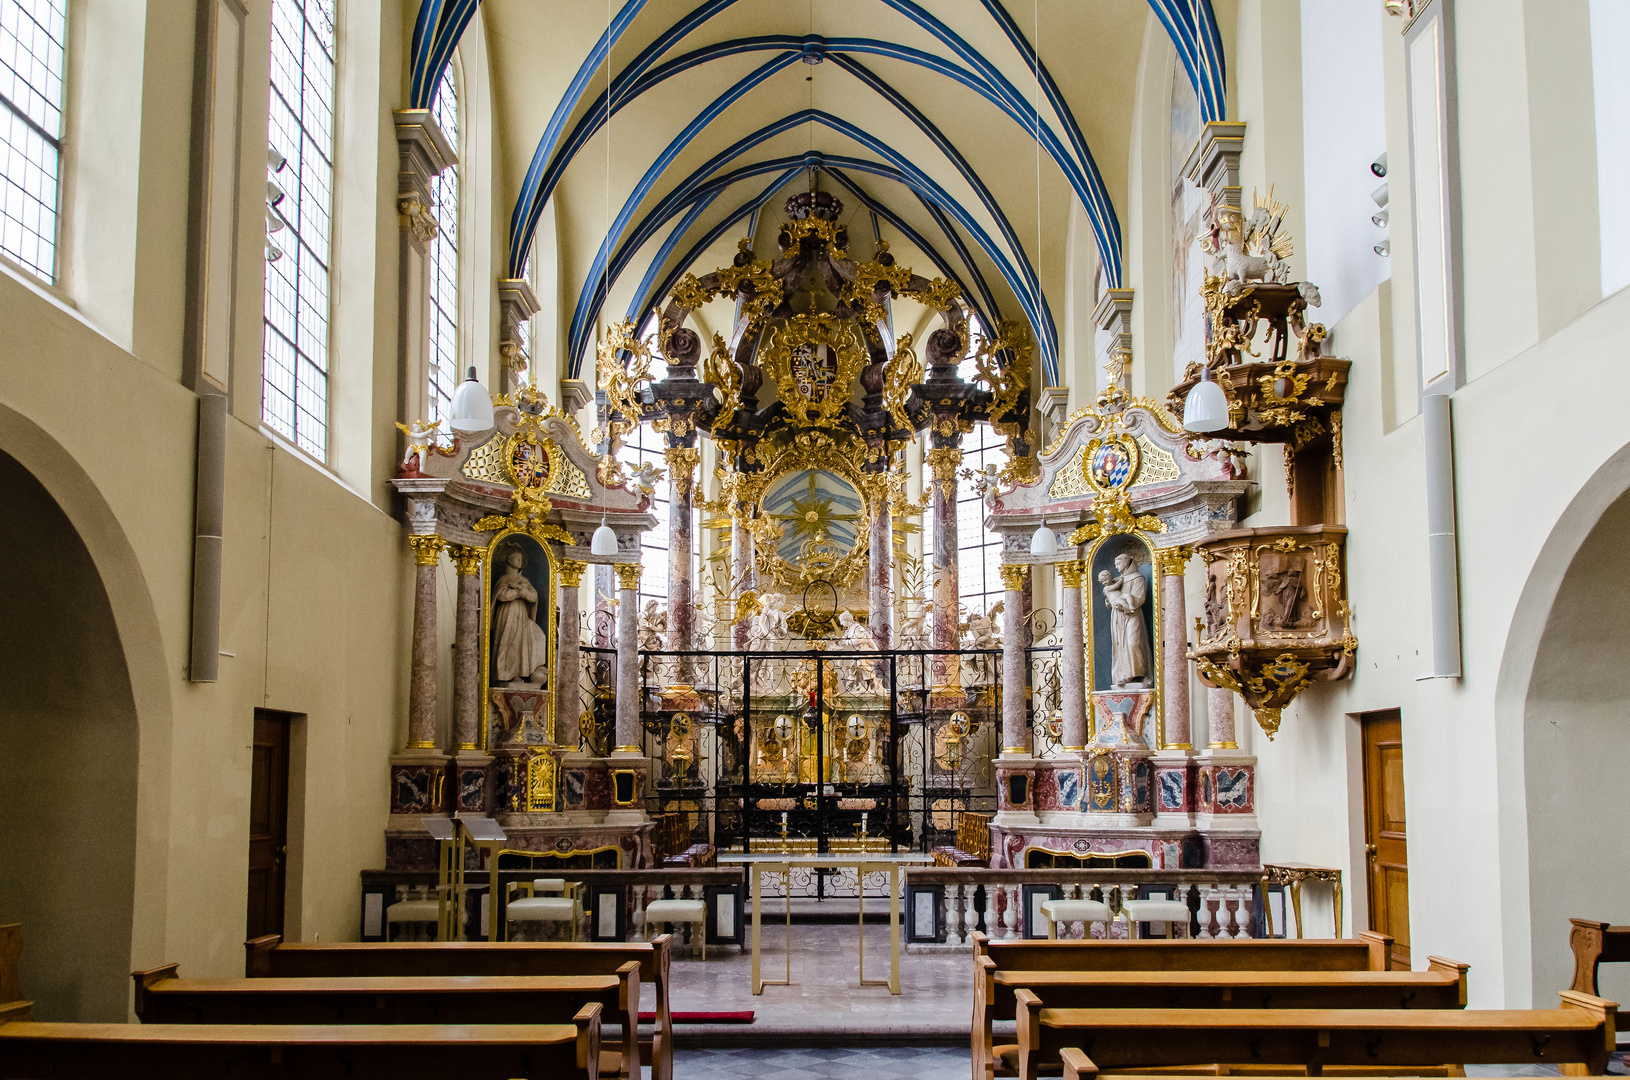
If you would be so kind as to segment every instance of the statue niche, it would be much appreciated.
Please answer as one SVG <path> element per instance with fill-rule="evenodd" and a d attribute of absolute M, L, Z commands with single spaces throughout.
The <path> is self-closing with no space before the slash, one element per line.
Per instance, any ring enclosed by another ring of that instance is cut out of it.
<path fill-rule="evenodd" d="M 515 536 L 502 542 L 495 553 L 491 598 L 492 637 L 491 666 L 491 685 L 507 687 L 540 686 L 548 681 L 549 647 L 546 629 L 548 610 L 549 578 L 547 557 L 536 542 L 528 537 Z"/>
<path fill-rule="evenodd" d="M 1093 612 L 1094 691 L 1148 689 L 1154 685 L 1155 660 L 1152 647 L 1152 599 L 1154 587 L 1148 547 L 1142 540 L 1130 535 L 1104 542 L 1091 560 L 1096 595 Z"/>

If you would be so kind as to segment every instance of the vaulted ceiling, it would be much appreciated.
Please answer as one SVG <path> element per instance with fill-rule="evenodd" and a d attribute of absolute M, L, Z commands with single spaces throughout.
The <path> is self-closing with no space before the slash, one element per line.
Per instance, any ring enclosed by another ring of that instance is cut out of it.
<path fill-rule="evenodd" d="M 901 264 L 956 281 L 983 318 L 1024 318 L 1034 330 L 1043 367 L 1056 374 L 1058 302 L 1065 277 L 1068 216 L 1081 205 L 1108 285 L 1121 282 L 1121 236 L 1136 73 L 1151 12 L 1171 37 L 1210 118 L 1222 116 L 1221 49 L 1209 0 L 940 0 L 615 0 L 425 0 L 416 30 L 412 97 L 423 106 L 478 3 L 491 59 L 503 195 L 512 211 L 508 231 L 510 276 L 518 276 L 544 213 L 554 214 L 571 371 L 577 372 L 600 320 L 647 314 L 680 275 L 726 265 L 749 233 L 759 257 L 771 257 L 786 195 L 816 184 L 844 199 L 853 252 L 870 258 L 873 237 L 886 240 Z"/>

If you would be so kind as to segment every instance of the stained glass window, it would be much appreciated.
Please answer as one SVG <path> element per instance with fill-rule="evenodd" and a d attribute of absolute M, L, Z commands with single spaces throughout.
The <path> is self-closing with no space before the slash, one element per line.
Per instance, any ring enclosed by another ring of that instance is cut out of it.
<path fill-rule="evenodd" d="M 0 0 L 0 251 L 47 281 L 54 281 L 61 151 L 66 0 Z"/>
<path fill-rule="evenodd" d="M 287 193 L 275 209 L 287 227 L 274 235 L 282 254 L 268 263 L 266 281 L 262 421 L 315 457 L 325 459 L 328 427 L 329 281 L 331 218 L 335 0 L 273 0 L 269 145 L 284 159 L 273 180 Z"/>

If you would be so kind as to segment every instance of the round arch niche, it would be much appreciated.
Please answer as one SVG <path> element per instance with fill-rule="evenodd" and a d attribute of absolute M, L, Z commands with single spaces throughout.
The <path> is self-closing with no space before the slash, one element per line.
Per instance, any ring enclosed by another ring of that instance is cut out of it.
<path fill-rule="evenodd" d="M 138 730 L 135 698 L 107 590 L 84 542 L 43 485 L 16 459 L 0 451 L 0 492 L 7 510 L 0 519 L 0 624 L 9 628 L 7 647 L 0 650 L 0 857 L 0 923 L 19 922 L 23 925 L 22 986 L 40 1020 L 124 1021 L 128 1014 L 128 988 L 134 909 Z"/>
<path fill-rule="evenodd" d="M 1522 707 L 1533 1005 L 1542 1008 L 1554 1004 L 1556 991 L 1570 984 L 1574 965 L 1567 944 L 1571 917 L 1623 922 L 1626 901 L 1624 868 L 1630 856 L 1630 783 L 1630 594 L 1630 492 L 1622 489 L 1624 477 L 1597 475 L 1575 503 L 1602 496 L 1589 488 L 1617 481 L 1622 490 L 1591 525 L 1565 513 L 1555 530 L 1585 534 L 1562 571 L 1548 610 L 1519 612 L 1512 637 L 1538 632 Z M 1610 997 L 1630 991 L 1630 976 L 1610 965 L 1601 970 L 1603 993 Z"/>

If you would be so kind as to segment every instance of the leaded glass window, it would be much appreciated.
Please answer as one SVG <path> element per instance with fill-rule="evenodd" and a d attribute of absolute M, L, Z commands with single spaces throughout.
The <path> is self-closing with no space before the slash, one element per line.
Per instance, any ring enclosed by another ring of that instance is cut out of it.
<path fill-rule="evenodd" d="M 284 161 L 273 177 L 287 194 L 276 209 L 288 227 L 276 234 L 282 254 L 267 265 L 262 417 L 266 425 L 318 459 L 326 458 L 329 386 L 329 277 L 331 218 L 335 0 L 273 0 L 269 145 Z"/>
<path fill-rule="evenodd" d="M 429 310 L 429 419 L 444 421 L 440 434 L 450 434 L 451 398 L 459 379 L 458 330 L 459 298 L 458 217 L 460 197 L 460 165 L 451 165 L 432 180 L 431 193 L 437 233 L 429 248 L 430 305 Z M 455 151 L 458 145 L 458 101 L 452 65 L 447 65 L 431 109 L 441 131 Z"/>
<path fill-rule="evenodd" d="M 66 15 L 66 0 L 0 0 L 0 251 L 45 280 L 54 282 L 59 198 Z"/>

